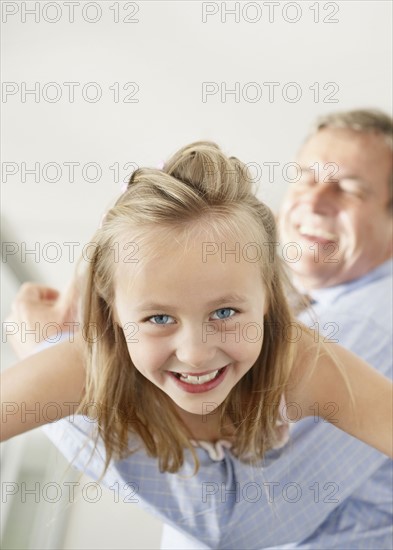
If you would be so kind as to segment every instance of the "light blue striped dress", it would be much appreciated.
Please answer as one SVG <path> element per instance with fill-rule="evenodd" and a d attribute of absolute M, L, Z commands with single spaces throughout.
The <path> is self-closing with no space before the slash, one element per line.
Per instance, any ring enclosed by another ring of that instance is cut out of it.
<path fill-rule="evenodd" d="M 392 549 L 392 460 L 318 418 L 310 417 L 291 426 L 289 441 L 282 448 L 270 451 L 261 465 L 257 467 L 242 463 L 231 454 L 230 446 L 225 444 L 198 446 L 196 450 L 201 464 L 198 474 L 192 477 L 193 461 L 187 452 L 185 465 L 178 474 L 159 473 L 156 460 L 139 451 L 128 459 L 112 463 L 103 481 L 106 486 L 117 488 L 124 499 L 133 499 L 168 525 L 164 535 L 163 548 L 238 550 L 272 548 L 331 549 Z M 352 350 L 387 375 L 392 375 L 392 265 L 390 260 L 358 281 L 314 293 L 316 302 L 314 310 L 321 332 L 336 338 L 340 344 Z M 95 480 L 102 473 L 104 451 L 101 443 L 91 459 L 91 434 L 94 424 L 81 416 L 62 420 L 42 428 L 69 460 Z M 302 320 L 311 325 L 315 323 L 308 312 L 302 314 Z"/>

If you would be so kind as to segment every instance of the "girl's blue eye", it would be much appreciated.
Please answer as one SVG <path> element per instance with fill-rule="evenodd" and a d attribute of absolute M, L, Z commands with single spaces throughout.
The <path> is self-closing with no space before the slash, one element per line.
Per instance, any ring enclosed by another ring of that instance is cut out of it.
<path fill-rule="evenodd" d="M 174 324 L 172 323 L 168 323 L 165 321 L 172 318 L 168 315 L 164 315 L 164 314 L 162 315 L 155 315 L 149 318 L 149 322 L 150 321 L 154 324 L 163 325 L 170 324 Z M 154 319 L 158 319 L 158 321 L 151 321 Z"/>
<path fill-rule="evenodd" d="M 216 310 L 215 314 L 217 314 L 219 320 L 224 320 L 229 318 L 233 316 L 228 314 L 229 312 L 233 312 L 236 313 L 236 311 L 234 309 L 230 308 L 222 308 L 217 310 Z"/>

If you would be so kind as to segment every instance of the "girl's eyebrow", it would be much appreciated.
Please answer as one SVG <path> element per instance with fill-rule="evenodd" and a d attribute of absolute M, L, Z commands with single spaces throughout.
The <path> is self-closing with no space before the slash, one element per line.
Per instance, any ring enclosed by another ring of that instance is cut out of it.
<path fill-rule="evenodd" d="M 225 303 L 244 303 L 249 299 L 245 296 L 241 295 L 234 293 L 236 294 L 231 294 L 225 295 L 219 298 L 210 301 L 205 305 L 209 308 Z M 136 311 L 162 310 L 171 310 L 176 311 L 176 308 L 169 304 L 161 304 L 157 302 L 143 302 L 136 305 L 135 308 Z"/>

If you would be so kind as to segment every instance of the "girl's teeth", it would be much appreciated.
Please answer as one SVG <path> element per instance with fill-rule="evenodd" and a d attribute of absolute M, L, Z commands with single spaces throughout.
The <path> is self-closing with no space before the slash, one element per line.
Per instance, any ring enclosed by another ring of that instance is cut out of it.
<path fill-rule="evenodd" d="M 181 374 L 179 379 L 184 382 L 192 384 L 202 384 L 207 382 L 215 378 L 220 370 L 217 370 L 213 372 L 205 375 L 200 376 L 186 375 Z"/>

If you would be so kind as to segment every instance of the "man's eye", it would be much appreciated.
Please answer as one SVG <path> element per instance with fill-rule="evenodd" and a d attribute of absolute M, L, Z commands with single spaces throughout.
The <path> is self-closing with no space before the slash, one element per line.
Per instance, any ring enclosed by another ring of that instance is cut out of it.
<path fill-rule="evenodd" d="M 356 196 L 360 197 L 363 196 L 364 192 L 359 188 L 353 185 L 342 182 L 341 184 L 340 182 L 340 188 L 343 192 Z"/>
<path fill-rule="evenodd" d="M 172 317 L 168 315 L 163 314 L 161 315 L 155 315 L 148 318 L 148 321 L 152 322 L 152 324 L 163 325 L 172 324 L 174 323 L 167 323 L 168 319 L 173 319 Z"/>
<path fill-rule="evenodd" d="M 222 320 L 227 319 L 233 316 L 234 315 L 230 315 L 229 312 L 233 312 L 236 313 L 237 311 L 231 308 L 222 308 L 217 310 L 214 312 L 214 316 L 216 313 L 218 316 L 216 319 Z"/>

